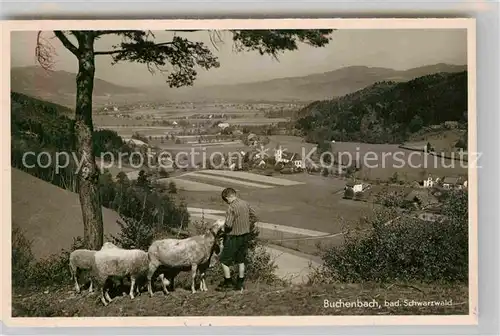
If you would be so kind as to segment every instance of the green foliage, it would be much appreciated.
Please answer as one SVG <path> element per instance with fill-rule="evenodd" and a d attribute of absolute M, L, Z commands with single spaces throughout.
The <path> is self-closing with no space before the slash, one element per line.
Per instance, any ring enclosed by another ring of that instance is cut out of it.
<path fill-rule="evenodd" d="M 114 186 L 114 183 L 113 178 L 111 174 L 108 170 L 105 170 L 99 177 L 99 187 L 100 185 L 99 191 L 102 204 L 109 206 L 113 201 L 115 199 L 116 193 Z"/>
<path fill-rule="evenodd" d="M 424 126 L 424 122 L 420 116 L 416 115 L 411 120 L 409 124 L 409 131 L 413 133 L 419 131 Z"/>
<path fill-rule="evenodd" d="M 389 178 L 389 182 L 392 183 L 398 183 L 399 179 L 399 174 L 397 172 L 393 172 L 395 173 Z"/>
<path fill-rule="evenodd" d="M 395 190 L 397 191 L 382 190 L 382 191 L 378 193 L 375 197 L 375 202 L 380 204 L 386 207 L 398 207 L 396 208 L 402 207 L 405 201 L 404 196 L 405 198 L 405 194 L 403 191 Z"/>
<path fill-rule="evenodd" d="M 353 199 L 354 197 L 354 192 L 352 188 L 348 187 L 346 189 L 345 187 L 344 194 L 344 198 L 349 199 Z"/>
<path fill-rule="evenodd" d="M 32 175 L 65 189 L 78 193 L 78 186 L 75 173 L 77 166 L 73 155 L 76 149 L 74 141 L 74 121 L 66 116 L 72 111 L 64 107 L 20 94 L 11 92 L 11 166 L 22 170 Z M 116 153 L 121 152 L 130 152 L 128 146 L 124 145 L 122 140 L 115 132 L 107 130 L 94 131 L 93 140 L 93 146 L 96 151 L 97 155 L 106 152 Z M 44 168 L 36 162 L 37 155 L 43 152 L 50 154 L 52 164 Z M 59 155 L 59 164 L 68 166 L 56 168 L 57 153 L 68 153 L 68 157 Z M 35 155 L 24 155 L 31 150 Z M 22 163 L 24 158 L 26 165 Z"/>
<path fill-rule="evenodd" d="M 268 54 L 277 57 L 279 53 L 286 51 L 292 51 L 298 49 L 298 42 L 305 43 L 315 47 L 321 47 L 329 43 L 330 37 L 332 30 L 325 29 L 319 30 L 249 30 L 233 31 L 233 40 L 236 45 L 236 49 L 240 51 L 249 50 L 257 51 L 261 55 Z"/>
<path fill-rule="evenodd" d="M 141 188 L 150 189 L 151 189 L 151 182 L 149 174 L 144 171 L 145 170 L 140 170 L 138 176 L 136 183 L 137 186 Z"/>
<path fill-rule="evenodd" d="M 141 249 L 146 251 L 152 243 L 157 232 L 156 233 L 157 228 L 150 223 L 146 223 L 139 220 L 132 218 L 126 217 L 121 221 L 117 221 L 117 223 L 120 227 L 121 231 L 116 235 L 111 236 L 113 243 L 123 248 L 128 249 Z"/>
<path fill-rule="evenodd" d="M 31 248 L 32 242 L 26 239 L 23 232 L 17 228 L 13 228 L 12 235 L 12 285 L 18 288 L 27 287 L 35 287 L 39 288 L 44 286 L 48 287 L 56 285 L 68 284 L 71 283 L 71 274 L 69 268 L 69 255 L 73 250 L 83 248 L 83 240 L 81 236 L 74 239 L 70 250 L 62 250 L 60 254 L 53 255 L 41 260 L 35 260 Z"/>
<path fill-rule="evenodd" d="M 373 143 L 400 143 L 408 139 L 409 135 L 425 126 L 451 121 L 467 122 L 467 117 L 463 112 L 467 107 L 467 72 L 457 73 L 438 73 L 417 78 L 410 81 L 401 83 L 389 82 L 380 82 L 366 88 L 339 98 L 322 101 L 316 101 L 299 111 L 296 126 L 305 136 L 308 142 L 320 144 L 326 141 L 355 141 Z"/>
<path fill-rule="evenodd" d="M 369 221 L 374 230 L 367 235 L 347 233 L 344 245 L 327 249 L 323 254 L 324 266 L 321 272 L 324 278 L 334 281 L 350 282 L 369 281 L 383 282 L 396 280 L 409 281 L 415 280 L 424 281 L 458 281 L 465 282 L 468 278 L 468 198 L 467 191 L 452 191 L 443 205 L 443 214 L 449 218 L 441 223 L 431 223 L 408 217 L 402 217 L 398 219 L 399 214 L 394 210 L 388 209 L 384 211 L 376 212 L 374 218 Z"/>
<path fill-rule="evenodd" d="M 95 156 L 99 156 L 102 154 L 107 152 L 115 155 L 123 151 L 124 143 L 122 138 L 118 135 L 116 131 L 104 129 L 105 130 L 94 131 L 93 136 L 93 148 Z"/>
<path fill-rule="evenodd" d="M 168 192 L 172 194 L 176 194 L 177 192 L 177 188 L 175 182 L 171 181 L 169 184 L 168 188 Z"/>

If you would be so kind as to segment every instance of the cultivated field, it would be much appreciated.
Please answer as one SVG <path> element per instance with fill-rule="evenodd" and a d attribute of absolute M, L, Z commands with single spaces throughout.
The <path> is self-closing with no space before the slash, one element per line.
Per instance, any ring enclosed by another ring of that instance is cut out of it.
<path fill-rule="evenodd" d="M 334 155 L 340 156 L 349 162 L 349 155 L 343 153 L 350 153 L 351 160 L 357 160 L 365 165 L 358 174 L 361 178 L 372 180 L 378 179 L 387 180 L 395 174 L 396 172 L 400 179 L 408 181 L 419 181 L 429 174 L 440 177 L 453 176 L 467 176 L 467 162 L 455 161 L 438 157 L 420 152 L 398 148 L 398 145 L 386 144 L 373 144 L 342 142 L 337 142 L 332 145 L 331 150 Z"/>
<path fill-rule="evenodd" d="M 343 225 L 351 225 L 357 228 L 359 217 L 372 214 L 375 206 L 368 203 L 342 199 L 345 181 L 331 177 L 314 176 L 305 174 L 281 176 L 278 178 L 243 172 L 217 171 L 201 171 L 196 174 L 189 173 L 175 178 L 179 180 L 187 180 L 199 183 L 196 190 L 188 188 L 180 188 L 179 194 L 185 198 L 189 206 L 210 209 L 225 210 L 226 206 L 222 201 L 218 192 L 201 192 L 201 188 L 208 189 L 205 185 L 216 186 L 223 188 L 231 186 L 236 189 L 242 198 L 249 201 L 258 211 L 261 221 L 330 233 L 338 233 L 342 231 Z"/>

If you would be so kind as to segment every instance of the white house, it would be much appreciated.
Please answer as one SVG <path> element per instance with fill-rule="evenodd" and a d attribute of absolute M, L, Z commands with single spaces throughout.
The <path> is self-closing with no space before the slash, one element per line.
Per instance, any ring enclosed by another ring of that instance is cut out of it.
<path fill-rule="evenodd" d="M 366 189 L 366 187 L 363 183 L 359 182 L 347 182 L 346 185 L 345 189 L 350 188 L 352 189 L 354 193 L 361 192 L 365 189 Z"/>
<path fill-rule="evenodd" d="M 225 122 L 226 123 L 219 123 L 218 126 L 219 128 L 224 129 L 230 126 L 229 123 Z"/>
<path fill-rule="evenodd" d="M 423 187 L 426 188 L 431 188 L 439 182 L 439 177 L 436 177 L 434 180 L 430 175 L 428 178 L 423 180 Z"/>
<path fill-rule="evenodd" d="M 299 155 L 295 153 L 290 153 L 285 151 L 280 148 L 276 149 L 274 155 L 276 163 L 285 163 L 294 162 L 295 159 L 297 159 L 301 161 Z"/>
<path fill-rule="evenodd" d="M 147 145 L 146 143 L 140 140 L 136 139 L 123 138 L 124 142 L 129 145 L 134 146 L 142 146 Z"/>

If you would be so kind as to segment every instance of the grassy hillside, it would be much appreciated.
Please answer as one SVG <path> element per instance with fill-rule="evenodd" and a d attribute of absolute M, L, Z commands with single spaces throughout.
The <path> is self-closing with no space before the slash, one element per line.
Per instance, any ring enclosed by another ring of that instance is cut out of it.
<path fill-rule="evenodd" d="M 172 92 L 172 99 L 196 101 L 226 100 L 251 101 L 267 100 L 272 101 L 310 101 L 328 99 L 339 97 L 352 93 L 378 82 L 385 81 L 403 82 L 419 77 L 439 72 L 452 73 L 466 70 L 466 66 L 443 64 L 437 64 L 400 71 L 387 68 L 359 66 L 351 66 L 332 71 L 304 76 L 281 78 L 271 80 L 231 85 L 216 85 L 212 86 L 187 88 Z"/>
<path fill-rule="evenodd" d="M 12 195 L 12 226 L 23 231 L 27 239 L 33 241 L 32 250 L 36 259 L 46 258 L 51 255 L 60 253 L 61 249 L 69 249 L 74 237 L 83 236 L 83 222 L 78 194 L 60 188 L 17 169 L 11 169 Z M 116 222 L 120 217 L 117 213 L 107 208 L 103 208 L 103 220 L 105 234 L 116 234 L 121 230 Z"/>
<path fill-rule="evenodd" d="M 11 90 L 73 108 L 76 100 L 76 74 L 64 71 L 47 71 L 37 66 L 30 66 L 26 67 L 16 67 L 11 69 Z M 124 99 L 128 96 L 141 95 L 142 93 L 139 89 L 130 87 L 121 86 L 96 78 L 94 82 L 94 91 L 93 95 L 96 103 L 108 100 Z"/>
<path fill-rule="evenodd" d="M 307 106 L 300 112 L 297 127 L 303 131 L 308 141 L 318 143 L 331 140 L 342 141 L 354 141 L 374 143 L 400 143 L 408 139 L 410 134 L 417 132 L 426 126 L 450 121 L 467 122 L 467 73 L 462 71 L 457 73 L 438 73 L 417 78 L 403 83 L 389 82 L 380 82 L 361 90 L 339 98 L 315 102 Z"/>
<path fill-rule="evenodd" d="M 15 291 L 12 299 L 13 317 L 76 317 L 99 316 L 256 316 L 277 316 L 290 315 L 294 316 L 331 315 L 428 315 L 468 314 L 467 285 L 432 285 L 418 284 L 408 285 L 403 283 L 388 285 L 382 285 L 373 283 L 357 284 L 336 284 L 313 286 L 274 287 L 253 283 L 248 285 L 248 289 L 242 293 L 236 292 L 221 293 L 214 290 L 214 284 L 207 283 L 208 291 L 194 294 L 187 290 L 177 289 L 166 297 L 158 291 L 152 299 L 145 292 L 133 300 L 128 297 L 119 297 L 107 307 L 102 306 L 95 295 L 88 295 L 85 291 L 80 295 L 74 294 L 69 286 L 48 288 L 46 293 Z M 359 300 L 370 302 L 374 300 L 379 303 L 380 308 L 364 308 L 352 307 L 324 308 L 324 299 L 334 302 L 341 299 L 344 303 Z M 405 306 L 403 300 L 421 302 L 450 300 L 451 305 L 439 306 Z M 400 299 L 400 307 L 384 307 L 385 301 L 396 303 Z"/>

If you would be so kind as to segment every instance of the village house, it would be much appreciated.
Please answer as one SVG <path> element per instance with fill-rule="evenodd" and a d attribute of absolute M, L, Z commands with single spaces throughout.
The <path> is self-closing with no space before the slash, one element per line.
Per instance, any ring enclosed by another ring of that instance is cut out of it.
<path fill-rule="evenodd" d="M 230 126 L 229 123 L 225 122 L 221 123 L 220 122 L 217 126 L 222 129 L 225 129 L 229 127 Z"/>
<path fill-rule="evenodd" d="M 344 190 L 352 189 L 355 195 L 356 193 L 366 191 L 370 186 L 369 184 L 361 183 L 363 182 L 354 181 L 351 181 L 347 182 L 345 187 Z"/>
<path fill-rule="evenodd" d="M 301 156 L 298 154 L 296 154 L 293 159 L 293 164 L 296 168 L 305 169 L 305 164 L 304 160 L 302 160 Z"/>
<path fill-rule="evenodd" d="M 146 143 L 142 141 L 137 139 L 123 138 L 123 140 L 126 144 L 130 146 L 135 147 L 147 146 L 147 144 Z"/>
<path fill-rule="evenodd" d="M 458 177 L 445 177 L 443 180 L 442 186 L 443 188 L 448 190 L 451 189 L 460 189 L 462 188 L 462 184 L 460 182 L 460 178 Z"/>
<path fill-rule="evenodd" d="M 250 133 L 247 137 L 248 145 L 251 146 L 257 146 L 258 144 L 258 138 L 256 134 Z"/>
<path fill-rule="evenodd" d="M 423 187 L 426 188 L 431 188 L 438 184 L 440 180 L 439 177 L 436 177 L 434 180 L 430 175 L 427 177 L 428 178 L 423 180 Z"/>
<path fill-rule="evenodd" d="M 276 164 L 281 163 L 285 164 L 290 163 L 294 164 L 295 166 L 294 160 L 297 160 L 302 161 L 299 154 L 295 153 L 291 153 L 283 150 L 280 148 L 276 148 L 275 151 L 274 157 L 275 157 Z"/>
<path fill-rule="evenodd" d="M 437 198 L 427 190 L 413 190 L 406 195 L 404 199 L 405 203 L 409 206 L 422 209 L 431 206 L 435 206 L 439 204 L 439 202 Z"/>

